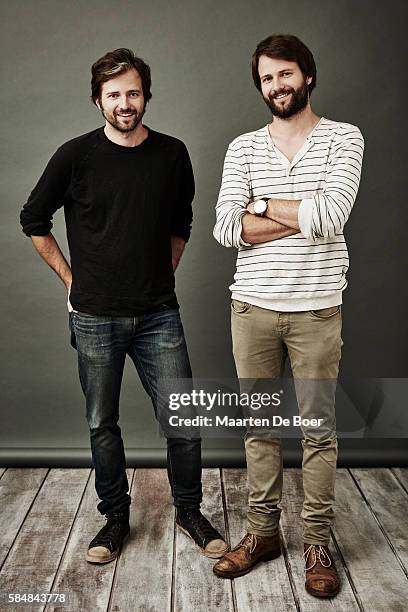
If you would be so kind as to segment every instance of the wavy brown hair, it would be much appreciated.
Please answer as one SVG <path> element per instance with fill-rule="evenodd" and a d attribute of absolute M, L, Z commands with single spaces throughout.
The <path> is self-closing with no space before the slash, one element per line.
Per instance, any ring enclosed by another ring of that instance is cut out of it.
<path fill-rule="evenodd" d="M 91 70 L 92 74 L 91 85 L 91 98 L 94 104 L 100 99 L 102 88 L 102 84 L 119 75 L 133 69 L 137 71 L 141 79 L 144 98 L 146 104 L 151 98 L 151 73 L 150 68 L 143 60 L 135 55 L 132 50 L 125 48 L 121 48 L 108 52 L 94 63 Z"/>

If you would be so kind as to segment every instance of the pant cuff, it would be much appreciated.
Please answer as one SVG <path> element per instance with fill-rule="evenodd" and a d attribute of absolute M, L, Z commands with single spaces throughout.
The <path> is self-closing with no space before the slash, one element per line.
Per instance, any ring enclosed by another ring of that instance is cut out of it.
<path fill-rule="evenodd" d="M 274 536 L 279 533 L 279 529 L 278 527 L 266 530 L 261 530 L 248 526 L 247 531 L 249 534 L 253 534 L 258 536 L 261 537 L 269 537 Z"/>
<path fill-rule="evenodd" d="M 303 538 L 304 544 L 311 545 L 315 545 L 328 546 L 330 542 L 330 536 L 328 539 L 324 539 L 312 538 L 305 537 Z"/>

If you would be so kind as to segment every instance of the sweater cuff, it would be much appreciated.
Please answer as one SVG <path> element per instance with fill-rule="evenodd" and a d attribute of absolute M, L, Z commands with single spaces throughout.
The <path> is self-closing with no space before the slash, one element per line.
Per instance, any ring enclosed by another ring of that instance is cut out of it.
<path fill-rule="evenodd" d="M 298 211 L 298 223 L 302 234 L 305 238 L 313 240 L 312 231 L 311 232 L 312 224 L 312 218 L 314 202 L 314 199 L 310 198 L 301 200 Z"/>
<path fill-rule="evenodd" d="M 243 231 L 242 222 L 242 217 L 246 214 L 251 214 L 244 209 L 240 215 L 238 222 L 238 228 L 237 232 L 238 242 L 238 247 L 248 246 L 252 246 L 252 243 L 245 242 L 242 237 L 242 229 Z"/>
<path fill-rule="evenodd" d="M 30 224 L 22 228 L 23 233 L 28 237 L 35 236 L 45 236 L 49 234 L 52 228 L 52 223 L 46 226 L 44 225 Z"/>

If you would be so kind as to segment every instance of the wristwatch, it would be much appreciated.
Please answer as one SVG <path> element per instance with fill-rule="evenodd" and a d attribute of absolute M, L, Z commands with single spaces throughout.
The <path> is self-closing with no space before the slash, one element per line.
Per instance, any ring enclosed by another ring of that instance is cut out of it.
<path fill-rule="evenodd" d="M 255 215 L 259 216 L 263 216 L 265 213 L 268 207 L 268 200 L 266 197 L 265 199 L 261 199 L 257 200 L 253 203 L 254 213 Z"/>

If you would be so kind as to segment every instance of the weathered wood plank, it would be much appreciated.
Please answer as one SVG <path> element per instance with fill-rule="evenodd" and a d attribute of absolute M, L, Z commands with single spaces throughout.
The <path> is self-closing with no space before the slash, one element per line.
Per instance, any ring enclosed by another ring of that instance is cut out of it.
<path fill-rule="evenodd" d="M 308 594 L 304 587 L 305 574 L 303 552 L 303 528 L 300 515 L 303 502 L 303 492 L 302 475 L 300 469 L 287 469 L 284 473 L 284 484 L 281 521 L 283 536 L 287 552 L 288 561 L 300 608 L 304 612 L 313 612 L 322 610 L 322 601 Z M 359 608 L 346 574 L 344 567 L 335 547 L 332 541 L 329 547 L 336 565 L 342 585 L 339 593 L 335 598 L 325 601 L 324 609 L 342 612 L 358 611 Z"/>
<path fill-rule="evenodd" d="M 1 528 L 0 549 L 0 568 L 1 568 L 21 526 L 32 503 L 35 498 L 42 483 L 47 474 L 48 469 L 36 469 L 28 468 L 24 469 L 16 468 L 9 468 L 4 474 L 0 481 L 0 524 Z"/>
<path fill-rule="evenodd" d="M 107 520 L 96 510 L 99 499 L 95 490 L 94 470 L 89 479 L 70 534 L 61 564 L 55 577 L 53 588 L 54 593 L 67 593 L 68 601 L 63 604 L 48 605 L 45 609 L 49 612 L 58 610 L 62 612 L 75 612 L 82 611 L 103 612 L 107 611 L 117 561 L 111 563 L 98 565 L 87 563 L 85 556 L 89 543 L 103 526 Z M 134 470 L 127 470 L 128 481 L 131 488 Z M 126 543 L 123 548 L 125 551 Z"/>
<path fill-rule="evenodd" d="M 403 486 L 408 493 L 408 468 L 393 468 L 392 470 L 394 474 L 399 481 Z"/>
<path fill-rule="evenodd" d="M 389 539 L 394 550 L 405 570 L 408 571 L 408 552 L 407 521 L 408 499 L 407 494 L 393 475 L 390 470 L 385 468 L 379 469 L 361 469 L 352 469 L 351 471 L 368 503 Z"/>
<path fill-rule="evenodd" d="M 407 597 L 408 593 L 406 577 L 399 563 L 347 470 L 339 470 L 337 475 L 336 490 L 337 494 L 336 517 L 333 529 L 338 544 L 346 563 L 357 592 L 366 610 L 378 612 L 383 611 L 403 612 L 407 607 Z"/>
<path fill-rule="evenodd" d="M 132 610 L 143 612 L 161 612 L 170 611 L 172 576 L 174 529 L 174 511 L 166 469 L 137 469 L 133 487 L 133 499 L 131 521 L 131 537 L 127 544 L 126 549 L 118 561 L 110 607 L 113 612 Z"/>
<path fill-rule="evenodd" d="M 85 561 L 85 549 L 100 526 L 91 519 L 105 520 L 97 514 L 93 477 L 89 482 L 78 512 L 77 508 L 90 470 L 52 470 L 44 481 L 47 470 L 10 468 L 4 471 L 0 483 L 0 523 L 3 529 L 0 548 L 4 565 L 0 575 L 0 592 L 66 592 L 70 597 L 68 604 L 46 607 L 47 611 L 75 612 L 82 610 L 100 611 L 109 609 L 118 612 L 133 610 L 166 612 L 170 605 L 171 571 L 173 539 L 173 511 L 165 473 L 158 470 L 137 470 L 132 489 L 132 533 L 118 562 L 102 566 L 92 566 Z M 406 577 L 378 524 L 378 520 L 402 562 L 407 563 L 406 537 L 404 531 L 407 494 L 394 477 L 408 487 L 408 469 L 376 470 L 353 469 L 352 473 L 370 506 L 370 511 L 347 470 L 338 470 L 336 518 L 334 532 L 358 596 L 366 610 L 381 612 L 405 610 L 408 591 Z M 233 610 L 230 581 L 218 579 L 212 572 L 213 560 L 206 559 L 183 534 L 178 532 L 173 597 L 175 611 L 186 612 L 192 610 Z M 233 581 L 238 612 L 254 612 L 267 609 L 295 610 L 295 603 L 285 566 L 278 568 L 281 559 L 261 565 L 248 575 Z M 300 511 L 302 499 L 301 475 L 299 470 L 285 470 L 285 481 L 282 520 L 283 539 L 287 547 L 287 559 L 300 611 L 322 610 L 322 603 L 304 592 Z M 246 473 L 242 470 L 224 470 L 224 481 L 232 544 L 236 543 L 245 532 L 246 490 Z M 218 470 L 204 471 L 204 496 L 203 511 L 224 534 Z M 324 602 L 324 609 L 357 610 L 356 603 L 334 549 L 333 552 L 344 584 L 338 598 Z M 26 606 L 31 612 L 45 608 Z"/>
<path fill-rule="evenodd" d="M 233 611 L 233 602 L 230 581 L 218 579 L 213 573 L 212 568 L 216 560 L 207 558 L 203 556 L 193 542 L 183 533 L 176 529 L 176 548 L 174 584 L 174 611 L 179 612 L 190 612 L 196 610 L 207 610 L 212 612 L 218 610 L 225 612 Z M 217 469 L 203 470 L 203 497 L 202 512 L 221 533 L 225 535 L 225 528 L 222 499 L 220 473 Z"/>
<path fill-rule="evenodd" d="M 262 563 L 257 566 L 248 574 L 234 580 L 234 587 L 238 612 L 263 612 L 267 610 L 278 610 L 282 612 L 297 610 L 283 555 L 277 559 L 267 563 Z M 223 477 L 230 539 L 233 547 L 247 532 L 246 515 L 248 496 L 246 470 L 236 469 L 223 469 Z"/>
<path fill-rule="evenodd" d="M 3 566 L 1 573 L 1 591 L 8 593 L 28 592 L 33 593 L 45 593 L 50 592 L 55 574 L 62 556 L 71 527 L 89 475 L 89 470 L 83 469 L 52 469 L 48 474 L 19 532 L 12 548 Z M 30 612 L 43 609 L 43 605 L 30 606 Z"/>

